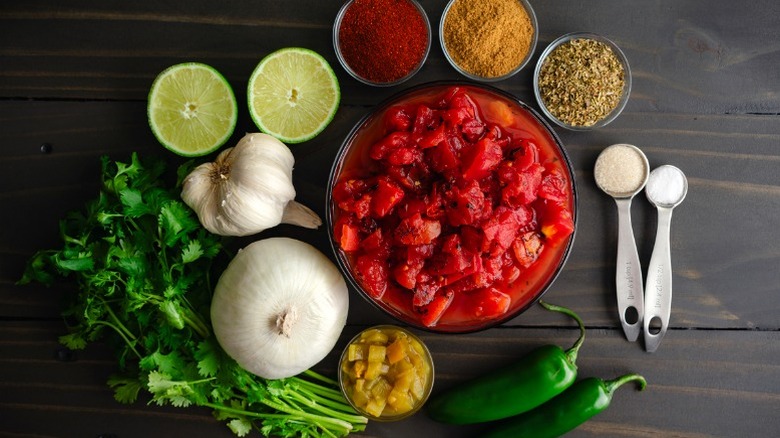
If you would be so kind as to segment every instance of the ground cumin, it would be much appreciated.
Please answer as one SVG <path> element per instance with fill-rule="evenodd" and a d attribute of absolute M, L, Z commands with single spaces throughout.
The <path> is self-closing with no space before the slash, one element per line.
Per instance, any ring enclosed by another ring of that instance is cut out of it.
<path fill-rule="evenodd" d="M 443 28 L 443 36 L 446 49 L 453 61 L 462 69 L 471 74 L 486 78 L 493 78 L 505 75 L 521 64 L 530 49 L 535 30 L 528 13 L 518 0 L 455 0 L 446 15 Z"/>

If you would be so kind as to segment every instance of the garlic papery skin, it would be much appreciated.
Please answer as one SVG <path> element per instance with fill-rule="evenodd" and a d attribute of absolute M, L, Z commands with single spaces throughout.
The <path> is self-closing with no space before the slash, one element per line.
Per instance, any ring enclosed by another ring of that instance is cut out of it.
<path fill-rule="evenodd" d="M 255 234 L 282 223 L 287 223 L 309 228 L 318 228 L 322 223 L 320 217 L 310 209 L 294 201 L 296 194 L 292 181 L 294 158 L 290 149 L 276 138 L 262 133 L 252 133 L 244 136 L 237 145 L 220 153 L 214 162 L 201 164 L 185 177 L 181 196 L 185 203 L 195 211 L 202 225 L 212 233 L 224 236 L 245 236 Z"/>
<path fill-rule="evenodd" d="M 254 242 L 238 252 L 222 274 L 216 286 L 211 306 L 211 316 L 214 334 L 225 352 L 246 370 L 266 379 L 277 379 L 293 376 L 309 369 L 322 360 L 334 347 L 346 323 L 349 304 L 349 293 L 344 279 L 337 267 L 321 252 L 309 244 L 287 237 L 275 237 Z"/>

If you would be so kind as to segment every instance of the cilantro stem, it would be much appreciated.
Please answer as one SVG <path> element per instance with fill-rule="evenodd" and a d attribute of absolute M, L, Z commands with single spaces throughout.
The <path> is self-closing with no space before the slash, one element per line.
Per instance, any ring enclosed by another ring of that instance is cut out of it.
<path fill-rule="evenodd" d="M 338 387 L 339 383 L 335 380 L 331 379 L 316 372 L 312 370 L 306 370 L 301 374 L 307 376 L 311 378 L 322 382 L 334 387 Z"/>
<path fill-rule="evenodd" d="M 105 300 L 101 299 L 103 305 L 114 325 L 112 325 L 116 330 L 122 334 L 125 339 L 129 338 L 133 341 L 136 341 L 137 339 L 122 323 L 114 312 L 110 306 Z M 116 327 L 113 326 L 116 325 Z"/>
<path fill-rule="evenodd" d="M 368 421 L 366 417 L 355 415 L 351 415 L 336 411 L 325 406 L 302 395 L 297 391 L 290 389 L 285 393 L 290 396 L 295 400 L 316 411 L 351 423 L 365 423 Z"/>
<path fill-rule="evenodd" d="M 139 360 L 144 357 L 135 349 L 134 342 L 127 338 L 125 334 L 120 328 L 109 322 L 100 320 L 93 323 L 96 325 L 101 325 L 106 326 L 111 328 L 121 336 L 128 346 L 134 353 L 138 358 Z"/>
<path fill-rule="evenodd" d="M 334 389 L 325 387 L 318 384 L 295 377 L 289 379 L 299 386 L 304 391 L 321 396 L 351 410 L 351 408 L 341 392 Z"/>
<path fill-rule="evenodd" d="M 332 428 L 340 432 L 340 435 L 345 435 L 354 430 L 353 425 L 348 422 L 334 418 L 328 418 L 294 409 L 290 408 L 284 404 L 273 402 L 266 399 L 258 401 L 269 407 L 285 414 L 271 414 L 256 412 L 229 407 L 209 402 L 203 403 L 202 406 L 210 408 L 227 413 L 254 418 L 263 419 L 282 419 L 291 420 L 296 419 L 307 420 L 315 424 L 324 431 L 328 431 Z"/>
<path fill-rule="evenodd" d="M 208 338 L 210 335 L 210 331 L 195 313 L 191 309 L 187 308 L 182 314 L 182 319 L 196 332 L 204 339 Z"/>

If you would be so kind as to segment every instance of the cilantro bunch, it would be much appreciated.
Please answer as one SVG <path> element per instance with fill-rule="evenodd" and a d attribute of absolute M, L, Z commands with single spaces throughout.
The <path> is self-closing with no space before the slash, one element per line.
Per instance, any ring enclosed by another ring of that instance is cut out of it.
<path fill-rule="evenodd" d="M 266 436 L 342 436 L 365 429 L 366 418 L 356 414 L 339 391 L 337 382 L 311 371 L 290 379 L 264 380 L 240 368 L 220 347 L 211 333 L 209 314 L 212 292 L 210 273 L 226 266 L 227 252 L 222 239 L 201 227 L 194 213 L 179 199 L 180 181 L 194 165 L 190 162 L 178 168 L 179 182 L 168 188 L 164 182 L 165 164 L 160 160 L 141 160 L 133 153 L 130 163 L 114 162 L 103 156 L 101 163 L 102 188 L 98 197 L 87 204 L 85 210 L 68 214 L 59 224 L 63 248 L 38 252 L 30 260 L 20 283 L 40 282 L 48 285 L 63 277 L 76 281 L 79 290 L 71 298 L 63 313 L 70 332 L 60 338 L 60 342 L 71 349 L 83 349 L 92 341 L 103 340 L 114 346 L 120 371 L 108 380 L 117 401 L 131 404 L 145 390 L 158 405 L 169 404 L 180 407 L 195 405 L 213 408 L 216 419 L 223 420 L 236 435 L 243 436 L 256 429 Z"/>

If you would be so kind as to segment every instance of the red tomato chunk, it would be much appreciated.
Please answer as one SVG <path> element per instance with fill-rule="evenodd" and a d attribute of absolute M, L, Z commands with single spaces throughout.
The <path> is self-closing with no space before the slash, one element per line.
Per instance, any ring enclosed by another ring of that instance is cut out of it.
<path fill-rule="evenodd" d="M 372 167 L 354 169 L 335 183 L 332 192 L 336 213 L 334 239 L 351 261 L 355 278 L 373 298 L 381 299 L 389 289 L 406 296 L 407 310 L 428 327 L 436 326 L 456 299 L 466 305 L 460 316 L 477 320 L 498 319 L 512 307 L 512 284 L 534 269 L 540 256 L 547 248 L 564 244 L 574 230 L 568 178 L 553 160 L 542 161 L 539 147 L 533 139 L 490 121 L 482 111 L 490 111 L 464 89 L 454 87 L 436 101 L 391 107 L 384 115 L 382 136 L 367 148 Z M 498 109 L 502 121 L 513 118 L 511 109 L 505 105 L 489 105 Z"/>

